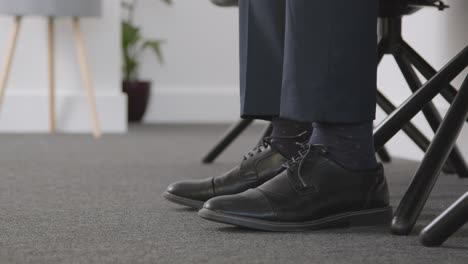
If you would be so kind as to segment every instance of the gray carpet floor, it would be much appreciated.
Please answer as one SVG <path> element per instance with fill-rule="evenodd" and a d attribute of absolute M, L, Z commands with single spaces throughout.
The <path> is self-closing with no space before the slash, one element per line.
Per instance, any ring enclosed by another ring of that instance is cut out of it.
<path fill-rule="evenodd" d="M 168 184 L 178 180 L 213 176 L 234 166 L 244 151 L 257 140 L 261 127 L 253 127 L 214 164 L 209 166 L 200 164 L 200 159 L 226 127 L 222 126 L 146 126 L 131 128 L 129 135 L 108 135 L 97 142 L 87 135 L 0 135 L 0 263 L 468 263 L 468 227 L 463 228 L 441 248 L 424 248 L 418 242 L 416 233 L 406 237 L 390 236 L 387 230 L 378 228 L 334 229 L 303 233 L 273 233 L 253 231 L 209 222 L 197 217 L 196 212 L 167 202 L 159 196 Z M 468 189 L 468 182 L 451 175 L 441 175 L 417 226 L 418 230 Z M 396 160 L 386 168 L 392 194 L 392 205 L 397 204 L 417 166 L 415 162 Z"/>

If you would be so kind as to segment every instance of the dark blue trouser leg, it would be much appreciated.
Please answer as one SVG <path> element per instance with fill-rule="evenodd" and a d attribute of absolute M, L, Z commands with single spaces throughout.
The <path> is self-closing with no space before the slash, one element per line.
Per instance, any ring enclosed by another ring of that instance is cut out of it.
<path fill-rule="evenodd" d="M 285 19 L 285 6 L 286 0 L 240 0 L 239 5 L 240 19 L 240 66 L 241 96 L 241 110 L 243 117 L 250 118 L 270 119 L 279 115 L 280 109 L 280 104 L 282 80 L 283 62 Z"/>
<path fill-rule="evenodd" d="M 276 117 L 300 121 L 313 122 L 350 123 L 371 121 L 375 118 L 376 66 L 376 45 L 377 1 L 359 0 L 240 0 L 240 50 L 241 72 L 241 111 L 243 117 L 269 119 Z"/>

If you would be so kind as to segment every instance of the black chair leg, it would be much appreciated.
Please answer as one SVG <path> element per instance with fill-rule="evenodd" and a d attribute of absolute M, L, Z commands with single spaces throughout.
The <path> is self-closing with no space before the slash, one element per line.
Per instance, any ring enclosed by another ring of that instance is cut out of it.
<path fill-rule="evenodd" d="M 401 48 L 404 53 L 412 65 L 428 80 L 432 78 L 437 72 L 429 63 L 412 48 L 409 44 L 402 40 Z M 451 85 L 449 84 L 441 91 L 441 95 L 450 103 L 452 103 L 454 99 L 457 94 L 457 90 Z M 468 123 L 468 118 L 467 121 Z"/>
<path fill-rule="evenodd" d="M 391 229 L 394 234 L 401 235 L 406 235 L 410 233 L 426 202 L 442 168 L 455 144 L 455 143 L 468 116 L 468 75 L 461 87 L 440 127 L 435 136 L 425 156 L 401 202 L 393 218 Z M 468 57 L 465 63 L 465 68 L 468 64 Z"/>
<path fill-rule="evenodd" d="M 410 123 L 403 128 L 406 135 L 424 152 L 426 151 L 430 143 L 429 139 L 428 139 L 412 124 Z M 377 87 L 377 103 L 387 115 L 391 114 L 396 108 L 380 91 Z M 388 47 L 393 45 L 386 39 L 379 41 L 377 50 L 377 64 L 378 66 L 386 53 Z M 383 147 L 376 151 L 380 158 L 384 162 L 391 162 L 391 158 L 387 150 Z M 447 172 L 453 172 L 453 169 L 447 169 Z"/>
<path fill-rule="evenodd" d="M 426 152 L 428 147 L 429 147 L 430 141 L 417 127 L 410 122 L 407 123 L 402 129 L 405 134 L 424 152 Z M 377 91 L 377 102 L 380 107 L 387 114 L 389 115 L 398 108 L 394 105 L 379 91 Z"/>
<path fill-rule="evenodd" d="M 464 178 L 468 177 L 468 167 L 462 155 L 457 146 L 456 145 L 450 154 L 448 162 L 444 165 L 443 171 L 446 173 L 457 173 L 459 177 Z M 413 68 L 406 58 L 404 57 L 405 53 L 400 54 L 395 54 L 395 58 L 398 65 L 401 71 L 409 86 L 413 93 L 417 91 L 422 85 L 422 84 Z M 428 122 L 433 131 L 436 132 L 440 125 L 442 118 L 437 109 L 432 102 L 429 102 L 426 107 L 422 109 L 423 114 Z"/>
<path fill-rule="evenodd" d="M 442 245 L 445 241 L 464 225 L 468 222 L 468 192 L 467 192 L 462 196 L 453 204 L 427 226 L 422 230 L 419 237 L 421 242 L 424 246 L 430 247 L 434 247 Z"/>
<path fill-rule="evenodd" d="M 206 164 L 212 163 L 238 136 L 254 121 L 250 119 L 243 119 L 241 120 L 240 120 L 236 123 L 230 128 L 228 130 L 222 137 L 218 143 L 214 146 L 212 150 L 209 151 L 207 155 L 203 158 L 202 162 Z"/>
<path fill-rule="evenodd" d="M 466 68 L 468 59 L 468 45 L 453 59 L 446 65 L 432 78 L 421 88 L 417 92 L 413 94 L 374 129 L 374 140 L 376 149 L 378 150 L 401 129 L 439 93 L 452 80 Z"/>

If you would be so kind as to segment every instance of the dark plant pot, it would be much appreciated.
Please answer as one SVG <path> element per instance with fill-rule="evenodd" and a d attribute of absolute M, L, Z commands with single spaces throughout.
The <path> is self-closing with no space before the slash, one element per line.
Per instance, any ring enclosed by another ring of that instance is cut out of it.
<path fill-rule="evenodd" d="M 146 81 L 123 81 L 123 92 L 127 93 L 128 99 L 128 120 L 131 122 L 141 122 L 143 118 L 146 111 L 149 99 L 150 93 L 151 83 Z"/>

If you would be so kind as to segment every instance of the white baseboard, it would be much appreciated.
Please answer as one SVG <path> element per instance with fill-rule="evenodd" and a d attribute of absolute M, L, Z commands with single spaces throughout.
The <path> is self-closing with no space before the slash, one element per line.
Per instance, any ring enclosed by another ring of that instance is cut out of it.
<path fill-rule="evenodd" d="M 214 87 L 203 88 L 197 87 L 186 87 L 177 86 L 173 87 L 157 87 L 153 90 L 148 109 L 145 118 L 145 123 L 228 123 L 233 121 L 239 119 L 239 98 L 238 87 L 234 86 Z"/>
<path fill-rule="evenodd" d="M 48 133 L 49 119 L 48 107 L 49 103 L 47 94 L 30 91 L 11 91 L 5 95 L 0 113 L 0 132 L 9 133 Z M 58 132 L 71 133 L 91 133 L 91 120 L 88 106 L 86 98 L 83 92 L 67 92 L 69 91 L 56 94 L 56 123 Z M 124 94 L 116 92 L 98 92 L 96 95 L 97 107 L 100 124 L 104 133 L 125 133 L 127 130 L 127 99 Z"/>

